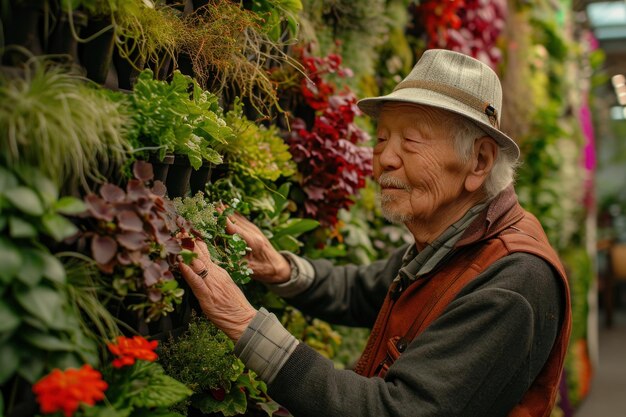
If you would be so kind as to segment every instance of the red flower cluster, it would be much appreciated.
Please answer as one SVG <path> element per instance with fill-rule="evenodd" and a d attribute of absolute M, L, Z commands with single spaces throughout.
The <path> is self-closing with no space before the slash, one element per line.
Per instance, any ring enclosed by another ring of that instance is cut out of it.
<path fill-rule="evenodd" d="M 136 360 L 143 360 L 152 362 L 157 359 L 157 355 L 154 351 L 158 345 L 158 341 L 149 341 L 140 336 L 135 336 L 131 338 L 120 336 L 116 338 L 116 343 L 109 343 L 107 346 L 110 352 L 119 357 L 113 360 L 112 365 L 117 368 L 133 365 Z"/>
<path fill-rule="evenodd" d="M 36 395 L 42 413 L 54 413 L 61 410 L 66 417 L 72 416 L 79 406 L 82 403 L 92 406 L 98 401 L 104 399 L 105 396 L 104 391 L 108 388 L 108 384 L 102 379 L 102 375 L 98 371 L 93 369 L 90 365 L 84 365 L 79 369 L 68 369 L 63 371 L 56 369 L 36 383 L 33 387 L 33 391 Z"/>
<path fill-rule="evenodd" d="M 335 85 L 324 80 L 324 75 L 332 73 L 342 76 L 350 75 L 350 71 L 340 67 L 341 57 L 333 53 L 325 58 L 313 57 L 302 51 L 302 60 L 311 81 L 304 79 L 301 85 L 301 90 L 308 106 L 316 110 L 312 128 L 308 130 L 304 121 L 298 118 L 292 121 L 292 131 L 287 140 L 294 160 L 298 165 L 298 169 L 302 176 L 301 185 L 308 199 L 304 203 L 306 214 L 317 219 L 326 226 L 334 226 L 337 222 L 337 214 L 340 209 L 347 209 L 353 202 L 352 198 L 360 188 L 365 187 L 365 178 L 372 173 L 372 156 L 371 149 L 357 146 L 369 139 L 367 133 L 354 124 L 354 118 L 361 113 L 356 105 L 356 97 L 350 92 L 335 93 Z"/>
<path fill-rule="evenodd" d="M 456 0 L 443 2 L 431 0 L 421 4 L 417 9 L 423 20 L 429 39 L 428 48 L 444 48 L 460 52 L 478 59 L 494 68 L 500 61 L 502 57 L 501 51 L 496 45 L 497 39 L 505 26 L 507 4 L 505 0 Z"/>

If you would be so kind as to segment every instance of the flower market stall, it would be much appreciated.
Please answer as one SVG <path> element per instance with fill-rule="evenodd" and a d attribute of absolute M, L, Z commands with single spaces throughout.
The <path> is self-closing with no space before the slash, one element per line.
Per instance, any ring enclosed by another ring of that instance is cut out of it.
<path fill-rule="evenodd" d="M 589 359 L 586 297 L 595 276 L 584 226 L 592 190 L 584 187 L 594 164 L 581 165 L 581 155 L 593 135 L 586 115 L 589 72 L 593 53 L 575 28 L 568 1 L 468 0 L 440 1 L 378 0 L 367 2 L 303 0 L 5 0 L 0 11 L 4 42 L 0 72 L 0 377 L 0 416 L 62 415 L 73 416 L 290 415 L 267 395 L 265 384 L 233 354 L 233 342 L 206 319 L 180 275 L 177 259 L 193 260 L 194 236 L 208 243 L 212 259 L 226 269 L 256 307 L 263 306 L 278 315 L 291 333 L 343 367 L 352 366 L 365 342 L 367 330 L 336 327 L 302 314 L 249 278 L 252 273 L 245 260 L 247 245 L 240 236 L 226 233 L 226 218 L 236 210 L 254 221 L 275 248 L 340 263 L 374 261 L 408 240 L 407 231 L 382 219 L 374 198 L 370 141 L 373 125 L 357 110 L 357 97 L 388 93 L 427 48 L 446 48 L 469 54 L 489 64 L 501 77 L 505 91 L 504 129 L 519 142 L 524 157 L 516 185 L 522 204 L 539 218 L 570 273 L 575 323 L 557 415 L 568 415 L 586 394 L 592 371 Z"/>

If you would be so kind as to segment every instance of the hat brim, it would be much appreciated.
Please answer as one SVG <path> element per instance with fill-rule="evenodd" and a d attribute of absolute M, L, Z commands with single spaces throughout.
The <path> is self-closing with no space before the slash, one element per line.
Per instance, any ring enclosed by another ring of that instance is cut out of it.
<path fill-rule="evenodd" d="M 475 109 L 451 97 L 429 90 L 417 88 L 403 88 L 384 96 L 361 99 L 357 104 L 361 111 L 371 117 L 377 119 L 384 103 L 389 102 L 395 102 L 424 105 L 446 110 L 469 119 L 489 136 L 493 138 L 500 146 L 505 151 L 517 160 L 520 155 L 520 149 L 514 140 L 491 125 L 486 114 L 482 114 Z"/>

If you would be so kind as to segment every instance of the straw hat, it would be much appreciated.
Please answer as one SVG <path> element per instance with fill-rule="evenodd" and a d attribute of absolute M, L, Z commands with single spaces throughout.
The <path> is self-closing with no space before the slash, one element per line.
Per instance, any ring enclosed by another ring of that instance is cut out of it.
<path fill-rule="evenodd" d="M 499 129 L 502 101 L 502 89 L 499 79 L 493 70 L 482 62 L 463 54 L 448 50 L 433 49 L 425 51 L 408 76 L 397 85 L 392 93 L 384 96 L 361 99 L 357 104 L 364 113 L 374 118 L 378 117 L 383 104 L 390 101 L 420 104 L 443 109 L 463 116 L 471 120 L 489 136 L 495 140 L 505 152 L 510 153 L 515 159 L 519 158 L 520 150 L 516 143 Z"/>

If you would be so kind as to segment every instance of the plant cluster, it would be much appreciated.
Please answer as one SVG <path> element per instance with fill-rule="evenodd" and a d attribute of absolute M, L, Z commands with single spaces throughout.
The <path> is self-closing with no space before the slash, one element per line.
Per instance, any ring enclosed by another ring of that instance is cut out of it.
<path fill-rule="evenodd" d="M 129 120 L 120 110 L 119 104 L 113 102 L 99 90 L 92 87 L 82 78 L 48 62 L 41 60 L 36 60 L 26 67 L 23 79 L 10 77 L 0 72 L 0 129 L 7 137 L 0 142 L 0 151 L 9 165 L 26 164 L 38 167 L 45 176 L 53 180 L 59 185 L 81 183 L 87 190 L 91 181 L 101 182 L 108 172 L 121 166 L 127 158 L 131 148 L 126 138 L 126 130 Z"/>
<path fill-rule="evenodd" d="M 505 26 L 507 7 L 506 1 L 500 0 L 456 0 L 443 3 L 429 0 L 411 8 L 419 21 L 423 23 L 427 37 L 427 48 L 442 48 L 460 52 L 480 60 L 495 69 L 502 58 L 502 54 L 497 45 L 498 39 Z"/>
<path fill-rule="evenodd" d="M 186 233 L 192 230 L 184 219 L 176 214 L 170 203 L 164 199 L 165 187 L 160 181 L 155 181 L 150 187 L 153 177 L 152 165 L 142 161 L 136 161 L 133 167 L 134 179 L 129 180 L 125 190 L 110 183 L 104 184 L 99 191 L 99 195 L 91 193 L 84 198 L 88 211 L 82 239 L 90 241 L 91 255 L 102 272 L 111 277 L 110 284 L 115 293 L 123 297 L 132 297 L 131 309 L 145 311 L 145 321 L 150 321 L 174 311 L 174 305 L 181 302 L 183 293 L 172 273 L 179 255 L 191 260 L 194 245 L 191 237 L 180 238 L 175 236 L 178 232 Z"/>
<path fill-rule="evenodd" d="M 244 258 L 248 249 L 246 242 L 239 235 L 226 233 L 226 219 L 240 206 L 237 200 L 229 202 L 229 207 L 220 212 L 216 208 L 215 204 L 206 199 L 203 193 L 199 192 L 194 197 L 179 198 L 173 199 L 173 205 L 177 213 L 188 221 L 195 231 L 206 243 L 213 261 L 226 270 L 234 281 L 239 284 L 244 284 L 250 281 L 252 270 L 247 266 L 247 262 Z"/>
<path fill-rule="evenodd" d="M 169 153 L 186 155 L 194 169 L 198 169 L 205 161 L 215 164 L 222 163 L 222 158 L 216 149 L 226 143 L 232 136 L 232 131 L 225 123 L 217 96 L 202 89 L 195 80 L 176 71 L 171 82 L 155 80 L 153 72 L 149 69 L 143 71 L 139 76 L 133 92 L 128 96 L 119 95 L 118 100 L 128 100 L 127 111 L 131 114 L 134 123 L 130 133 L 130 139 L 136 149 L 157 151 L 161 160 Z"/>
<path fill-rule="evenodd" d="M 263 180 L 274 181 L 281 177 L 289 177 L 295 174 L 296 168 L 288 147 L 280 136 L 277 127 L 272 125 L 268 127 L 254 123 L 243 116 L 243 104 L 237 99 L 232 110 L 227 113 L 226 120 L 229 127 L 233 129 L 234 135 L 228 144 L 226 150 L 231 170 Z"/>
<path fill-rule="evenodd" d="M 301 81 L 301 91 L 307 105 L 316 111 L 312 127 L 308 127 L 304 120 L 297 118 L 292 121 L 293 132 L 286 138 L 301 177 L 300 184 L 305 195 L 304 208 L 306 215 L 320 220 L 323 225 L 333 227 L 337 222 L 337 214 L 340 209 L 350 207 L 354 202 L 352 198 L 365 184 L 365 180 L 372 172 L 371 149 L 360 146 L 369 139 L 369 135 L 354 123 L 356 116 L 360 115 L 354 94 L 349 91 L 336 93 L 334 84 L 325 80 L 325 75 L 336 73 L 341 76 L 350 73 L 341 67 L 341 57 L 335 54 L 324 58 L 312 57 L 303 49 L 301 58 L 309 76 Z"/>
<path fill-rule="evenodd" d="M 161 365 L 155 362 L 158 356 L 154 351 L 158 343 L 154 341 L 149 341 L 139 336 L 131 338 L 120 336 L 116 341 L 106 345 L 115 358 L 111 363 L 103 367 L 101 372 L 86 364 L 79 368 L 55 369 L 32 386 L 42 413 L 47 414 L 61 412 L 66 417 L 149 415 L 177 415 L 168 412 L 168 409 L 193 394 L 184 384 L 165 374 Z"/>
<path fill-rule="evenodd" d="M 194 392 L 193 396 L 180 406 L 186 408 L 190 405 L 204 413 L 221 413 L 226 416 L 245 414 L 251 402 L 270 416 L 278 407 L 267 398 L 266 385 L 255 377 L 254 373 L 245 369 L 244 365 L 233 353 L 233 342 L 205 318 L 193 314 L 192 319 L 186 332 L 176 339 L 172 338 L 161 347 L 161 358 L 168 375 L 182 382 Z"/>
<path fill-rule="evenodd" d="M 5 384 L 15 373 L 33 384 L 47 370 L 68 364 L 97 363 L 97 348 L 81 329 L 79 313 L 68 301 L 66 271 L 59 259 L 51 254 L 49 247 L 57 245 L 79 231 L 64 215 L 72 215 L 85 211 L 81 201 L 72 197 L 59 197 L 58 189 L 53 182 L 31 167 L 23 166 L 10 170 L 0 167 L 0 263 L 0 293 L 2 297 L 0 304 L 0 384 Z"/>

